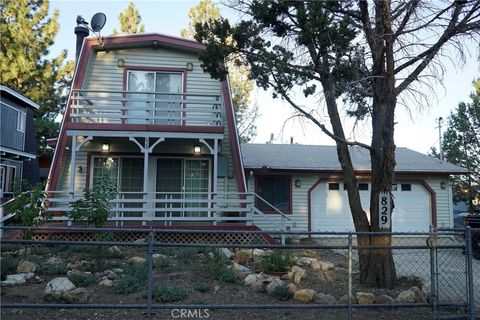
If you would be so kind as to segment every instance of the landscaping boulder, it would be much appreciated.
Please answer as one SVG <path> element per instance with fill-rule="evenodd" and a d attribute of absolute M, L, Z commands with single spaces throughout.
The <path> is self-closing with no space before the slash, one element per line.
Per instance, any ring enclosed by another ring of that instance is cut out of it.
<path fill-rule="evenodd" d="M 124 270 L 120 268 L 115 268 L 111 270 L 117 274 L 120 274 L 124 272 Z"/>
<path fill-rule="evenodd" d="M 112 280 L 116 280 L 118 277 L 118 275 L 114 272 L 111 270 L 106 270 L 104 271 L 104 275 L 105 275 L 107 279 Z"/>
<path fill-rule="evenodd" d="M 297 266 L 293 266 L 289 272 L 288 271 L 287 277 L 289 280 L 293 280 L 294 283 L 298 285 L 302 279 L 303 279 L 306 277 L 306 273 L 305 269 L 303 269 Z"/>
<path fill-rule="evenodd" d="M 8 275 L 6 276 L 6 280 L 1 282 L 2 285 L 6 285 L 9 286 L 22 284 L 33 277 L 34 277 L 34 273 L 18 273 L 20 274 Z"/>
<path fill-rule="evenodd" d="M 259 280 L 255 282 L 249 286 L 256 292 L 262 293 L 260 292 L 265 292 L 265 282 L 263 280 Z"/>
<path fill-rule="evenodd" d="M 297 290 L 298 292 L 298 289 L 296 285 L 292 283 L 290 283 L 287 286 L 289 291 L 293 296 Z"/>
<path fill-rule="evenodd" d="M 318 263 L 322 271 L 332 270 L 336 267 L 335 266 L 332 262 L 318 261 Z"/>
<path fill-rule="evenodd" d="M 394 304 L 395 302 L 395 300 L 390 296 L 386 294 L 383 294 L 375 298 L 375 304 Z"/>
<path fill-rule="evenodd" d="M 106 279 L 102 280 L 102 281 L 98 283 L 98 285 L 107 287 L 111 287 L 113 285 L 113 281 L 109 279 Z"/>
<path fill-rule="evenodd" d="M 78 261 L 78 260 L 71 263 L 68 263 L 67 266 L 68 269 L 80 269 L 88 267 L 90 264 L 91 263 L 85 260 Z"/>
<path fill-rule="evenodd" d="M 373 304 L 375 300 L 375 298 L 373 294 L 372 293 L 358 292 L 357 292 L 355 296 L 358 303 L 359 304 Z"/>
<path fill-rule="evenodd" d="M 234 255 L 234 253 L 230 250 L 227 248 L 220 248 L 219 251 L 220 254 L 224 256 L 228 259 L 231 259 Z"/>
<path fill-rule="evenodd" d="M 395 300 L 399 303 L 415 303 L 415 293 L 413 290 L 409 289 L 399 293 Z"/>
<path fill-rule="evenodd" d="M 339 298 L 338 303 L 341 304 L 348 304 L 348 295 L 343 295 L 343 296 Z M 352 296 L 351 304 L 352 302 L 352 304 L 356 304 L 359 302 L 357 301 L 355 296 Z"/>
<path fill-rule="evenodd" d="M 319 304 L 337 304 L 336 298 L 332 296 L 333 295 L 322 293 L 316 293 L 314 296 L 314 303 Z"/>
<path fill-rule="evenodd" d="M 427 299 L 425 293 L 419 288 L 415 286 L 414 286 L 409 289 L 415 293 L 415 302 L 418 303 L 426 303 L 427 301 Z"/>
<path fill-rule="evenodd" d="M 297 265 L 302 266 L 309 266 L 318 261 L 314 258 L 308 257 L 299 257 L 297 261 L 296 262 Z"/>
<path fill-rule="evenodd" d="M 253 258 L 255 262 L 260 263 L 262 261 L 264 256 L 266 255 L 266 251 L 261 249 L 254 249 L 252 255 L 253 253 Z"/>
<path fill-rule="evenodd" d="M 302 302 L 307 303 L 312 301 L 315 294 L 315 291 L 311 289 L 302 289 L 296 291 L 293 298 L 298 301 Z"/>
<path fill-rule="evenodd" d="M 64 292 L 69 291 L 75 289 L 75 285 L 68 279 L 63 277 L 58 277 L 60 278 L 55 278 L 51 280 L 51 281 L 47 283 L 46 288 L 44 292 L 44 298 L 48 301 L 53 301 L 61 299 Z"/>
<path fill-rule="evenodd" d="M 146 259 L 142 257 L 136 256 L 134 257 L 133 257 L 128 260 L 130 263 L 137 264 L 141 264 L 146 263 Z"/>
<path fill-rule="evenodd" d="M 35 272 L 37 268 L 35 264 L 33 262 L 26 260 L 21 260 L 18 264 L 16 270 L 17 273 L 31 273 Z"/>
<path fill-rule="evenodd" d="M 122 253 L 121 249 L 117 246 L 112 246 L 107 249 L 107 250 L 110 254 L 121 255 Z"/>
<path fill-rule="evenodd" d="M 251 269 L 240 264 L 236 262 L 233 262 L 232 265 L 233 270 L 236 271 L 245 273 L 249 274 L 252 273 Z"/>
<path fill-rule="evenodd" d="M 62 295 L 62 299 L 69 303 L 75 304 L 80 303 L 87 303 L 88 301 L 88 297 L 87 290 L 84 288 L 76 288 L 68 291 L 64 291 Z"/>
<path fill-rule="evenodd" d="M 86 276 L 92 276 L 92 272 L 87 271 L 83 272 L 85 271 L 81 271 L 74 269 L 67 271 L 67 276 L 69 276 L 69 277 L 76 274 L 82 274 Z"/>
<path fill-rule="evenodd" d="M 272 280 L 266 287 L 266 291 L 270 294 L 275 294 L 273 293 L 277 290 L 276 289 L 284 285 L 284 282 L 281 280 L 277 278 Z"/>
<path fill-rule="evenodd" d="M 64 263 L 64 262 L 61 258 L 53 256 L 54 257 L 51 257 L 46 260 L 46 264 L 51 265 L 65 264 Z"/>
<path fill-rule="evenodd" d="M 249 286 L 256 282 L 261 280 L 262 281 L 264 280 L 264 276 L 260 274 L 252 273 L 253 274 L 249 274 L 244 280 L 244 284 L 247 286 Z"/>

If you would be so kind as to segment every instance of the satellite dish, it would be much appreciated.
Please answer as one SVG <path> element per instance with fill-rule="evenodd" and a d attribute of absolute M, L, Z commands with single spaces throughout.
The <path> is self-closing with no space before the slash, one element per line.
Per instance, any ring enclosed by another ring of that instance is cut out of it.
<path fill-rule="evenodd" d="M 106 22 L 106 16 L 104 13 L 100 12 L 98 13 L 97 13 L 92 17 L 91 22 L 90 24 L 93 31 L 95 32 L 99 32 L 104 26 Z"/>

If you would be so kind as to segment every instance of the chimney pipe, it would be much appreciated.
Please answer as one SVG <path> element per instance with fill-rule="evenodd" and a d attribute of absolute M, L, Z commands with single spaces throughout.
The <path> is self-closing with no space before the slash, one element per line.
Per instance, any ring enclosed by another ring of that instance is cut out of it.
<path fill-rule="evenodd" d="M 84 38 L 88 37 L 89 35 L 89 30 L 87 26 L 88 23 L 81 16 L 77 16 L 77 26 L 75 27 L 74 32 L 76 36 L 76 64 L 78 61 L 81 49 L 83 44 Z"/>

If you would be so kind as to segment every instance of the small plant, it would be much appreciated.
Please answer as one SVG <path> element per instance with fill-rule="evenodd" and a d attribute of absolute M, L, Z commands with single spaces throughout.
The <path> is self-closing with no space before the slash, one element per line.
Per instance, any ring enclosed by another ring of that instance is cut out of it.
<path fill-rule="evenodd" d="M 136 292 L 141 288 L 141 282 L 139 282 L 138 278 L 135 277 L 130 275 L 124 275 L 121 279 L 117 280 L 113 283 L 113 288 L 114 292 L 121 294 L 128 294 Z"/>
<path fill-rule="evenodd" d="M 182 262 L 186 264 L 189 264 L 199 252 L 197 248 L 191 248 L 185 247 L 187 248 L 179 248 L 176 254 L 177 258 Z"/>
<path fill-rule="evenodd" d="M 147 279 L 147 266 L 145 263 L 143 264 L 136 263 L 136 264 L 129 265 L 124 271 L 124 274 L 130 276 L 137 278 L 139 282 L 145 282 Z"/>
<path fill-rule="evenodd" d="M 68 270 L 67 266 L 63 263 L 57 263 L 49 266 L 48 269 L 47 274 L 52 276 L 54 275 L 58 275 L 65 274 L 69 271 Z"/>
<path fill-rule="evenodd" d="M 157 301 L 162 302 L 174 302 L 181 301 L 187 298 L 188 297 L 188 293 L 187 289 L 183 286 L 172 286 L 164 285 L 162 284 L 161 286 L 155 287 L 153 291 L 153 295 Z"/>
<path fill-rule="evenodd" d="M 167 267 L 171 266 L 171 258 L 167 256 L 163 256 L 165 257 L 156 258 L 154 259 L 153 264 L 155 268 L 161 268 L 159 269 L 169 268 Z"/>
<path fill-rule="evenodd" d="M 6 206 L 6 212 L 9 214 L 14 214 L 19 217 L 21 226 L 31 227 L 35 227 L 51 219 L 51 214 L 46 211 L 48 203 L 44 189 L 44 185 L 42 182 L 32 186 L 26 181 L 24 181 L 20 184 L 14 184 L 14 200 Z M 33 234 L 33 229 L 26 229 L 24 232 L 24 239 L 31 239 Z M 25 192 L 21 192 L 24 190 L 28 190 Z"/>
<path fill-rule="evenodd" d="M 208 283 L 203 281 L 198 282 L 194 283 L 193 288 L 195 290 L 203 293 L 208 291 L 210 287 Z"/>
<path fill-rule="evenodd" d="M 69 276 L 68 277 L 69 279 L 75 286 L 80 287 L 85 287 L 96 283 L 96 281 L 95 277 L 89 274 L 82 272 L 74 272 Z"/>
<path fill-rule="evenodd" d="M 116 198 L 117 192 L 117 185 L 114 180 L 110 179 L 108 176 L 104 176 L 98 181 L 92 189 L 86 187 L 83 192 L 83 198 L 77 200 L 70 205 L 71 210 L 65 214 L 74 221 L 72 222 L 88 225 L 92 224 L 96 227 L 102 227 L 109 218 L 111 208 L 110 201 Z"/>
<path fill-rule="evenodd" d="M 236 279 L 235 273 L 228 265 L 228 261 L 225 256 L 221 254 L 216 250 L 212 255 L 207 255 L 206 266 L 207 272 L 210 277 L 217 280 L 228 283 L 234 283 Z"/>
<path fill-rule="evenodd" d="M 17 265 L 20 259 L 16 257 L 14 257 L 10 255 L 5 255 L 3 256 L 2 256 L 0 261 L 1 269 L 0 267 L 1 275 L 1 281 L 5 280 L 7 275 L 15 273 Z"/>
<path fill-rule="evenodd" d="M 284 254 L 278 251 L 273 251 L 269 256 L 265 257 L 262 263 L 263 271 L 268 272 L 285 272 L 294 265 L 294 261 L 292 256 L 290 253 Z"/>
<path fill-rule="evenodd" d="M 293 295 L 290 291 L 287 285 L 283 284 L 275 288 L 273 295 L 275 297 L 279 300 L 284 301 L 289 300 Z"/>

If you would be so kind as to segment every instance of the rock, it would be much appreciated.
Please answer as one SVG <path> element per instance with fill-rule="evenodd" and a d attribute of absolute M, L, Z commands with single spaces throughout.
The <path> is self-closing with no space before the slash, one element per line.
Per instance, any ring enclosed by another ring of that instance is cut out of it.
<path fill-rule="evenodd" d="M 281 280 L 277 278 L 272 281 L 266 286 L 266 290 L 269 294 L 273 294 L 276 290 L 278 288 L 284 285 L 284 282 Z"/>
<path fill-rule="evenodd" d="M 22 260 L 18 263 L 16 271 L 18 273 L 31 273 L 35 272 L 37 268 L 35 264 L 33 262 L 26 260 Z"/>
<path fill-rule="evenodd" d="M 51 281 L 47 283 L 46 288 L 44 292 L 44 298 L 48 301 L 58 300 L 61 299 L 62 295 L 65 291 L 67 291 L 75 289 L 75 285 L 68 279 L 63 277 L 58 277 L 60 278 L 55 278 L 51 280 Z"/>
<path fill-rule="evenodd" d="M 331 282 L 335 281 L 335 274 L 333 270 L 324 270 L 323 273 L 325 281 Z"/>
<path fill-rule="evenodd" d="M 316 293 L 313 300 L 314 300 L 314 303 L 319 304 L 337 304 L 336 298 L 329 294 L 320 293 Z"/>
<path fill-rule="evenodd" d="M 166 256 L 168 255 L 158 254 L 154 254 L 152 255 L 153 265 L 155 267 L 164 267 L 169 265 L 170 263 L 170 257 Z"/>
<path fill-rule="evenodd" d="M 89 262 L 85 260 L 79 261 L 78 260 L 72 263 L 68 263 L 67 266 L 68 269 L 80 269 L 88 267 L 90 264 Z"/>
<path fill-rule="evenodd" d="M 63 300 L 64 300 L 68 303 L 73 303 L 71 304 L 80 303 L 87 303 L 88 301 L 88 297 L 87 290 L 84 288 L 76 288 L 68 291 L 64 291 L 62 295 Z"/>
<path fill-rule="evenodd" d="M 34 276 L 33 280 L 32 281 L 36 283 L 40 283 L 43 282 L 43 279 L 38 276 Z"/>
<path fill-rule="evenodd" d="M 219 253 L 228 259 L 231 259 L 234 255 L 234 254 L 230 249 L 226 248 L 220 248 L 219 251 Z"/>
<path fill-rule="evenodd" d="M 19 273 L 21 274 L 8 275 L 6 276 L 6 280 L 1 282 L 2 285 L 10 286 L 22 284 L 26 282 L 25 273 Z M 31 273 L 32 275 L 34 274 L 32 273 Z"/>
<path fill-rule="evenodd" d="M 32 251 L 31 250 L 30 246 L 29 248 L 26 248 L 20 249 L 14 252 L 15 255 L 20 256 L 30 255 Z"/>
<path fill-rule="evenodd" d="M 415 303 L 415 293 L 413 290 L 409 289 L 399 293 L 399 294 L 395 300 L 399 303 Z"/>
<path fill-rule="evenodd" d="M 239 249 L 241 250 L 237 250 L 236 253 L 239 256 L 248 258 L 252 258 L 253 256 L 253 250 L 251 249 Z"/>
<path fill-rule="evenodd" d="M 261 292 L 265 292 L 265 282 L 261 280 L 259 280 L 251 284 L 251 288 L 256 292 L 263 293 Z"/>
<path fill-rule="evenodd" d="M 311 302 L 315 294 L 315 291 L 311 289 L 302 289 L 296 291 L 293 298 L 298 301 L 306 303 Z"/>
<path fill-rule="evenodd" d="M 313 261 L 310 265 L 310 266 L 313 270 L 313 271 L 317 272 L 322 271 L 322 265 L 317 260 Z"/>
<path fill-rule="evenodd" d="M 386 294 L 383 294 L 375 298 L 375 304 L 394 304 L 395 302 L 395 300 L 390 296 Z"/>
<path fill-rule="evenodd" d="M 249 274 L 252 273 L 251 269 L 240 264 L 236 262 L 233 262 L 232 266 L 235 271 L 237 271 Z"/>
<path fill-rule="evenodd" d="M 135 257 L 130 258 L 128 261 L 131 263 L 137 264 L 141 264 L 146 263 L 146 259 L 142 257 L 135 256 Z"/>
<path fill-rule="evenodd" d="M 358 292 L 357 292 L 355 296 L 356 300 L 357 300 L 358 304 L 373 304 L 375 300 L 375 298 L 373 294 L 372 293 Z"/>
<path fill-rule="evenodd" d="M 302 266 L 311 266 L 314 262 L 318 262 L 317 261 L 315 258 L 307 257 L 299 257 L 296 263 L 297 265 Z"/>
<path fill-rule="evenodd" d="M 303 269 L 297 266 L 293 266 L 289 272 L 288 271 L 287 277 L 289 280 L 293 280 L 294 283 L 298 285 L 302 279 L 306 277 L 306 273 L 305 269 Z"/>
<path fill-rule="evenodd" d="M 348 304 L 348 295 L 343 295 L 338 301 L 339 304 Z M 352 296 L 352 301 L 351 299 L 352 304 L 356 304 L 358 303 L 355 296 Z"/>
<path fill-rule="evenodd" d="M 318 265 L 319 264 L 322 271 L 332 270 L 336 267 L 335 266 L 334 264 L 330 262 L 318 261 Z"/>
<path fill-rule="evenodd" d="M 415 294 L 415 302 L 418 303 L 426 303 L 427 301 L 427 299 L 425 293 L 419 288 L 415 286 L 412 286 L 409 290 L 413 291 Z"/>
<path fill-rule="evenodd" d="M 334 272 L 336 272 L 342 274 L 348 275 L 348 269 L 340 267 L 335 267 Z"/>
<path fill-rule="evenodd" d="M 71 276 L 75 274 L 83 274 L 87 276 L 92 276 L 92 272 L 84 271 L 86 272 L 82 271 L 81 271 L 74 269 L 67 271 L 67 276 Z"/>
<path fill-rule="evenodd" d="M 146 238 L 140 238 L 138 239 L 133 241 L 133 243 L 145 243 L 146 242 Z"/>
<path fill-rule="evenodd" d="M 249 275 L 244 279 L 244 285 L 249 286 L 253 284 L 253 283 L 262 280 L 263 282 L 264 276 L 259 274 L 253 273 Z"/>
<path fill-rule="evenodd" d="M 107 279 L 112 280 L 116 280 L 118 277 L 118 275 L 114 272 L 111 270 L 105 270 L 104 273 L 107 278 Z"/>
<path fill-rule="evenodd" d="M 112 246 L 107 249 L 107 250 L 110 254 L 121 255 L 122 253 L 121 249 L 117 246 Z"/>
<path fill-rule="evenodd" d="M 213 293 L 215 294 L 219 291 L 221 287 L 218 285 L 217 284 L 214 288 L 214 292 Z"/>
<path fill-rule="evenodd" d="M 261 249 L 256 249 L 258 248 L 254 249 L 252 255 L 253 253 L 253 258 L 254 262 L 259 263 L 263 260 L 264 256 L 266 256 L 266 251 Z"/>
<path fill-rule="evenodd" d="M 64 264 L 64 262 L 61 258 L 53 256 L 54 257 L 51 257 L 46 260 L 46 264 L 50 265 L 63 264 Z"/>
<path fill-rule="evenodd" d="M 112 269 L 112 271 L 118 274 L 120 274 L 124 272 L 124 270 L 120 268 L 116 268 Z"/>
<path fill-rule="evenodd" d="M 296 285 L 292 283 L 290 283 L 287 286 L 289 291 L 293 296 L 297 290 L 298 292 L 298 289 Z"/>
<path fill-rule="evenodd" d="M 109 279 L 106 279 L 102 280 L 102 281 L 98 283 L 98 285 L 107 287 L 111 287 L 113 285 L 113 281 Z"/>

